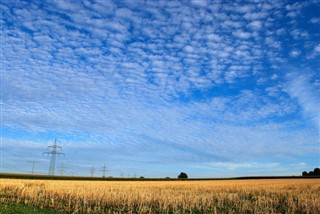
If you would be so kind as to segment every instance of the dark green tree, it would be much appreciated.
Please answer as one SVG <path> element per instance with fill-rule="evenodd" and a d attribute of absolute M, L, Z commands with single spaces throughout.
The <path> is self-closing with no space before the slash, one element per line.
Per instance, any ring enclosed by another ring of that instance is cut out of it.
<path fill-rule="evenodd" d="M 320 174 L 320 168 L 315 168 L 314 171 L 314 175 L 315 175 L 319 176 Z"/>
<path fill-rule="evenodd" d="M 302 171 L 302 176 L 308 176 L 308 172 L 304 171 L 303 173 Z"/>
<path fill-rule="evenodd" d="M 188 177 L 188 176 L 185 172 L 181 172 L 178 176 L 178 179 L 187 179 Z"/>

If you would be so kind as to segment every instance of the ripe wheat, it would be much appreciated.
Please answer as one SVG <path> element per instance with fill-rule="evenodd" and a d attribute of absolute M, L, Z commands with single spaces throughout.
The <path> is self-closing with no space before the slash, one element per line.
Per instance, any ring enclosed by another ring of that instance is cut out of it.
<path fill-rule="evenodd" d="M 287 179 L 265 180 L 233 180 L 211 181 L 68 181 L 34 180 L 0 179 L 0 203 L 21 203 L 41 207 L 48 207 L 63 211 L 75 213 L 320 213 L 320 179 Z"/>

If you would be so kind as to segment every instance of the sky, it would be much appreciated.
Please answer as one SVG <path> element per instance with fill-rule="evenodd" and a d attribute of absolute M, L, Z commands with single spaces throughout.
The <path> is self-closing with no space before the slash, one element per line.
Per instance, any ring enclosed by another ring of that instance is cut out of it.
<path fill-rule="evenodd" d="M 0 2 L 1 14 L 1 155 L 0 172 L 47 174 L 51 157 L 46 154 L 55 140 L 65 155 L 57 156 L 55 174 L 94 176 L 102 176 L 102 166 L 106 166 L 106 175 L 117 177 L 177 177 L 180 172 L 186 172 L 190 178 L 278 175 L 301 175 L 301 171 L 310 171 L 320 166 L 320 4 L 320 0 L 300 1 L 261 1 L 257 0 L 239 1 L 197 0 L 167 1 L 113 0 L 84 0 L 78 1 L 56 0 L 4 0 Z"/>

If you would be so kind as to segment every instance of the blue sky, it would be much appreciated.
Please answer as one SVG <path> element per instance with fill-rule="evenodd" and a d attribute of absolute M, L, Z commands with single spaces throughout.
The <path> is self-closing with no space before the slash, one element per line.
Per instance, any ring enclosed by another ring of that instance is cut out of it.
<path fill-rule="evenodd" d="M 65 157 L 57 157 L 56 173 L 64 163 L 64 175 L 90 175 L 90 169 L 94 167 L 96 176 L 102 176 L 101 168 L 106 164 L 109 176 L 175 177 L 183 170 L 191 177 L 226 177 L 250 175 L 299 175 L 304 169 L 308 171 L 320 166 L 320 115 L 319 109 L 320 97 L 320 1 L 216 1 L 212 0 L 178 1 L 120 1 L 102 0 L 64 1 L 60 0 L 40 1 L 5 0 L 0 3 L 1 11 L 1 172 L 30 173 L 35 160 L 35 173 L 47 174 L 50 158 L 42 155 L 57 137 Z"/>

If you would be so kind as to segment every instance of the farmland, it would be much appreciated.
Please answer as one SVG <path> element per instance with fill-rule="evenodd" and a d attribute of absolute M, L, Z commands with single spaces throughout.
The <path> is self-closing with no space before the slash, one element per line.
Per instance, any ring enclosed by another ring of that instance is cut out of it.
<path fill-rule="evenodd" d="M 80 181 L 45 180 L 0 179 L 0 204 L 21 205 L 42 208 L 50 208 L 58 212 L 77 213 L 320 213 L 320 179 L 281 179 L 239 180 L 183 181 Z"/>

